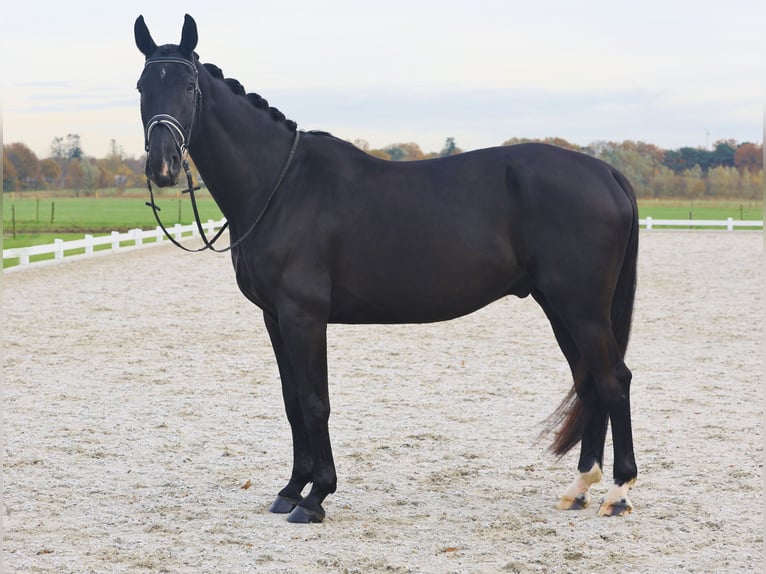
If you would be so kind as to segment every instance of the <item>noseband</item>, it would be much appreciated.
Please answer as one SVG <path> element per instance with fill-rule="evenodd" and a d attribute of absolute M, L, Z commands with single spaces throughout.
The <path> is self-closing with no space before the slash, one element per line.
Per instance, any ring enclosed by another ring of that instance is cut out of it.
<path fill-rule="evenodd" d="M 181 193 L 189 193 L 197 227 L 204 245 L 198 249 L 190 249 L 184 246 L 173 237 L 162 223 L 159 216 L 160 207 L 156 205 L 150 180 L 147 176 L 147 185 L 151 201 L 146 203 L 152 210 L 159 226 L 167 237 L 173 244 L 187 252 L 200 252 L 208 249 L 220 253 L 228 251 L 238 245 L 252 233 L 265 214 L 275 195 L 285 177 L 294 157 L 300 137 L 300 131 L 296 129 L 294 139 L 286 161 L 274 187 L 261 211 L 251 226 L 239 239 L 222 249 L 215 249 L 214 244 L 230 224 L 226 221 L 219 231 L 209 240 L 206 235 L 201 221 L 194 191 L 201 189 L 194 185 L 191 171 L 187 160 L 187 156 L 192 127 L 197 118 L 197 114 L 202 95 L 199 85 L 198 76 L 198 71 L 194 63 L 183 58 L 169 57 L 147 59 L 145 66 L 160 63 L 172 63 L 186 65 L 194 70 L 195 95 L 192 119 L 189 128 L 185 129 L 176 118 L 168 114 L 157 114 L 148 121 L 144 130 L 147 161 L 151 134 L 156 127 L 164 126 L 170 131 L 180 156 L 187 180 L 188 187 Z"/>

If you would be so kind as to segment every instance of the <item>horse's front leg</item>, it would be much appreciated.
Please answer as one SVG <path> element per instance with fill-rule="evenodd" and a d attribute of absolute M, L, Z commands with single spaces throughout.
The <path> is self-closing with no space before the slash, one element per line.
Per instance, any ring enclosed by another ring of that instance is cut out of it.
<path fill-rule="evenodd" d="M 313 470 L 313 464 L 309 448 L 308 437 L 303 417 L 292 367 L 276 318 L 264 313 L 264 321 L 268 331 L 279 369 L 284 403 L 287 417 L 291 427 L 293 451 L 293 466 L 289 482 L 279 493 L 269 509 L 272 513 L 288 514 L 303 500 L 302 492 L 306 485 L 312 480 Z"/>
<path fill-rule="evenodd" d="M 326 496 L 335 491 L 337 481 L 329 436 L 328 423 L 330 411 L 327 366 L 326 322 L 313 313 L 289 309 L 279 313 L 277 325 L 282 344 L 281 353 L 289 362 L 288 383 L 283 379 L 283 392 L 290 422 L 293 429 L 294 451 L 294 468 L 290 483 L 280 494 L 290 505 L 297 500 L 297 504 L 288 517 L 289 522 L 321 522 L 325 515 L 322 503 Z M 311 492 L 301 500 L 295 496 L 305 486 L 307 478 L 312 484 Z M 311 468 L 310 477 L 307 471 Z"/>

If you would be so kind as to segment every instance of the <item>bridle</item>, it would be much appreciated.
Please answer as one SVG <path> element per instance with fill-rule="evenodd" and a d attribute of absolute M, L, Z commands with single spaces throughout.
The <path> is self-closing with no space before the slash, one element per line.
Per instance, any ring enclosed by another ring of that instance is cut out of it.
<path fill-rule="evenodd" d="M 229 226 L 228 220 L 212 238 L 208 239 L 202 224 L 194 191 L 200 190 L 200 186 L 194 186 L 192 174 L 187 159 L 191 131 L 198 114 L 199 104 L 202 98 L 202 93 L 199 87 L 198 70 L 192 61 L 178 57 L 159 57 L 146 60 L 145 66 L 160 63 L 176 63 L 185 65 L 193 69 L 195 97 L 191 124 L 186 130 L 176 118 L 168 114 L 157 114 L 148 121 L 144 129 L 145 141 L 145 149 L 148 161 L 149 142 L 153 130 L 159 126 L 164 126 L 170 131 L 177 148 L 187 180 L 187 188 L 181 193 L 189 193 L 197 228 L 204 245 L 197 249 L 187 248 L 174 238 L 161 221 L 159 214 L 160 208 L 155 201 L 151 181 L 147 176 L 147 186 L 151 200 L 145 204 L 152 209 L 157 223 L 168 239 L 176 246 L 187 252 L 199 252 L 209 250 L 220 253 L 229 251 L 240 244 L 251 234 L 262 219 L 283 181 L 294 158 L 300 137 L 300 131 L 296 129 L 294 139 L 286 161 L 274 187 L 269 195 L 263 208 L 248 230 L 234 242 L 224 249 L 215 249 L 214 244 Z"/>
<path fill-rule="evenodd" d="M 149 59 L 145 63 L 145 67 L 154 64 L 173 63 L 182 64 L 192 69 L 194 76 L 194 89 L 195 95 L 193 112 L 192 113 L 192 121 L 188 129 L 184 129 L 178 120 L 169 114 L 158 114 L 152 117 L 147 123 L 144 130 L 145 140 L 145 150 L 148 154 L 149 148 L 149 142 L 152 131 L 158 126 L 165 126 L 169 129 L 178 148 L 182 153 L 181 158 L 185 159 L 198 106 L 202 98 L 202 93 L 199 86 L 198 71 L 194 63 L 189 60 L 178 57 L 160 57 Z"/>

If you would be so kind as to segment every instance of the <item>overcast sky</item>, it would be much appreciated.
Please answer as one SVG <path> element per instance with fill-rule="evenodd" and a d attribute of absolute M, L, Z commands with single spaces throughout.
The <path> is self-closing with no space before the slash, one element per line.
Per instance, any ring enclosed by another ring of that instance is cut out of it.
<path fill-rule="evenodd" d="M 547 0 L 376 0 L 256 0 L 95 2 L 82 0 L 4 3 L 2 20 L 3 102 L 3 141 L 27 143 L 41 158 L 49 155 L 52 138 L 77 132 L 87 154 L 102 157 L 114 138 L 130 156 L 144 152 L 135 84 L 144 62 L 133 41 L 133 20 L 142 13 L 157 44 L 178 43 L 185 11 L 195 17 L 199 32 L 198 52 L 202 61 L 215 63 L 251 91 L 258 92 L 305 129 L 323 129 L 347 140 L 366 139 L 373 148 L 397 142 L 416 142 L 426 151 L 438 151 L 449 136 L 464 150 L 497 145 L 509 138 L 559 136 L 582 145 L 601 140 L 640 140 L 668 148 L 706 145 L 723 138 L 761 143 L 766 67 L 762 53 L 765 0 L 691 1 Z"/>

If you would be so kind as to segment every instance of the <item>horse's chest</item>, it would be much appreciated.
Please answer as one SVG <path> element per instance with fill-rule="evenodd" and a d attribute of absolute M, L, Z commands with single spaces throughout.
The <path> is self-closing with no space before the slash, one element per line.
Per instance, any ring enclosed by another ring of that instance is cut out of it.
<path fill-rule="evenodd" d="M 259 307 L 264 310 L 272 310 L 272 304 L 270 295 L 271 291 L 267 288 L 263 278 L 256 273 L 254 267 L 243 257 L 232 254 L 232 261 L 234 266 L 237 284 L 240 290 L 246 298 Z"/>

